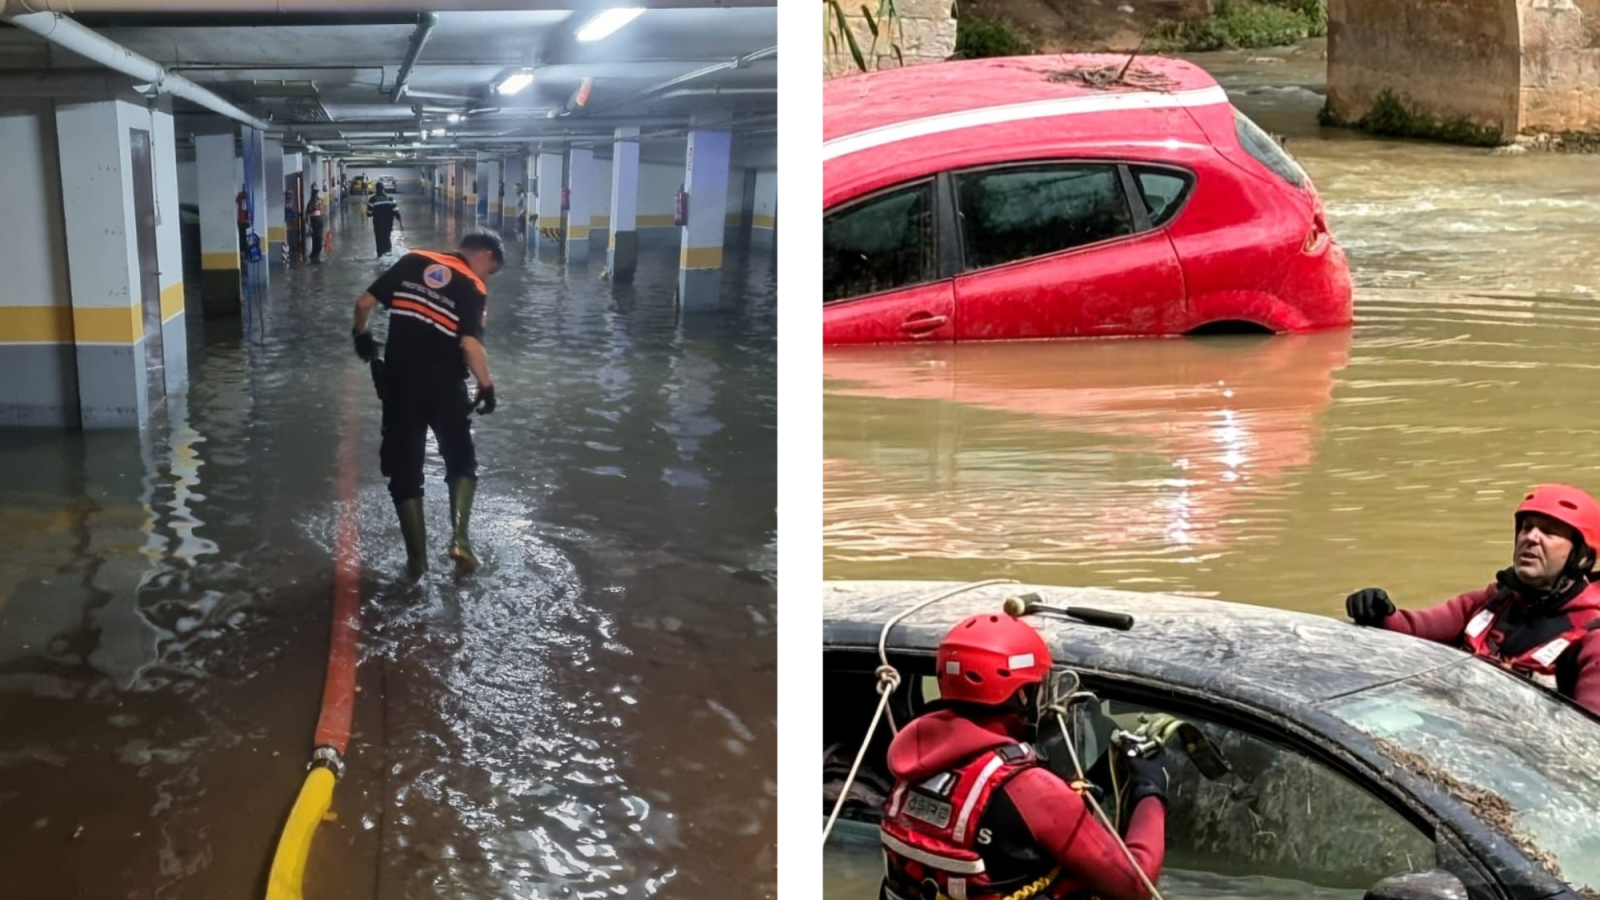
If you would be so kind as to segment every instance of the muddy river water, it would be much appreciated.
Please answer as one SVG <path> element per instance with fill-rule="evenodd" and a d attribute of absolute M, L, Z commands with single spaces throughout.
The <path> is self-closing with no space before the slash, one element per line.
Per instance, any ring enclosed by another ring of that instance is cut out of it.
<path fill-rule="evenodd" d="M 1566 480 L 1600 491 L 1593 462 L 1600 429 L 1588 387 L 1600 368 L 1600 166 L 1592 156 L 1520 155 L 1380 139 L 1318 127 L 1324 63 L 1312 54 L 1285 52 L 1200 55 L 1244 112 L 1287 142 L 1325 198 L 1331 225 L 1347 251 L 1356 287 L 1354 328 L 1312 335 L 844 350 L 825 355 L 824 572 L 830 578 L 976 579 L 1001 576 L 1046 583 L 1182 592 L 1340 616 L 1348 591 L 1382 585 L 1403 605 L 1427 605 L 1487 583 L 1510 559 L 1513 509 L 1527 485 Z M 870 896 L 877 874 L 869 852 L 831 855 L 828 897 Z M 1272 893 L 1240 884 L 1231 895 Z"/>

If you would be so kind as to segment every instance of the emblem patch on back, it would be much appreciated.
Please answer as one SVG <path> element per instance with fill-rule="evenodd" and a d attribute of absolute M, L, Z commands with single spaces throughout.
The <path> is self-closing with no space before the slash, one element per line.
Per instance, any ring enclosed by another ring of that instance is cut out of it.
<path fill-rule="evenodd" d="M 452 273 L 449 267 L 441 264 L 434 264 L 427 267 L 423 274 L 424 282 L 433 289 L 440 289 L 448 285 L 452 278 Z"/>

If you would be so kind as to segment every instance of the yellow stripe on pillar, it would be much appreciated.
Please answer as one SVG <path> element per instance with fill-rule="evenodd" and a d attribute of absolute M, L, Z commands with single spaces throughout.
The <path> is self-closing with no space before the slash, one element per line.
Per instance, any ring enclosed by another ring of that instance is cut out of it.
<path fill-rule="evenodd" d="M 537 223 L 539 228 L 559 228 L 561 224 L 561 216 L 540 216 Z"/>
<path fill-rule="evenodd" d="M 202 269 L 209 270 L 240 270 L 240 254 L 235 250 L 202 252 L 201 265 Z"/>
<path fill-rule="evenodd" d="M 141 311 L 138 306 L 121 307 L 75 307 L 72 311 L 74 340 L 78 343 L 132 344 L 142 337 L 144 330 Z"/>
<path fill-rule="evenodd" d="M 268 240 L 274 242 L 283 242 L 286 238 L 286 230 L 285 226 L 270 226 L 268 230 Z"/>
<path fill-rule="evenodd" d="M 666 227 L 670 227 L 674 225 L 674 216 L 671 214 L 663 215 L 638 215 L 636 218 L 636 228 Z"/>
<path fill-rule="evenodd" d="M 184 284 L 180 281 L 161 289 L 160 297 L 161 319 L 164 323 L 180 313 L 184 312 L 185 301 L 184 290 Z"/>
<path fill-rule="evenodd" d="M 0 343 L 70 343 L 73 338 L 73 319 L 72 308 L 68 306 L 0 306 Z"/>
<path fill-rule="evenodd" d="M 718 269 L 722 267 L 723 255 L 723 248 L 719 246 L 712 247 L 686 247 L 681 251 L 680 264 L 683 269 Z"/>
<path fill-rule="evenodd" d="M 610 223 L 609 215 L 594 215 L 591 220 L 591 224 L 593 228 L 608 228 Z"/>
<path fill-rule="evenodd" d="M 570 225 L 570 237 L 575 240 L 584 240 L 589 238 L 591 233 L 591 227 L 587 225 Z"/>
<path fill-rule="evenodd" d="M 771 230 L 775 227 L 775 216 L 768 214 L 756 214 L 753 218 L 753 227 Z"/>

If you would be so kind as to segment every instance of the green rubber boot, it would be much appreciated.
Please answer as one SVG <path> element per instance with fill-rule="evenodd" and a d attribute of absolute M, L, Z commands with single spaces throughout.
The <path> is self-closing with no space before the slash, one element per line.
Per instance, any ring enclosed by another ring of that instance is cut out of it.
<path fill-rule="evenodd" d="M 407 555 L 407 572 L 409 579 L 418 580 L 428 568 L 425 517 L 422 497 L 395 502 Z"/>
<path fill-rule="evenodd" d="M 472 549 L 468 532 L 477 479 L 463 476 L 452 479 L 448 482 L 453 535 L 448 554 L 457 564 L 458 572 L 475 572 L 481 564 Z"/>

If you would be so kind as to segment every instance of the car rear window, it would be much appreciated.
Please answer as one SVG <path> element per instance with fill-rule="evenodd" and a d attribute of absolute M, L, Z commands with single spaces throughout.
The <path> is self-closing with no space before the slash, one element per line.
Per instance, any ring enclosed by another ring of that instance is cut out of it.
<path fill-rule="evenodd" d="M 1234 112 L 1237 135 L 1241 145 L 1250 155 L 1294 187 L 1303 189 L 1308 179 L 1306 173 L 1292 157 L 1267 133 L 1236 108 Z"/>
<path fill-rule="evenodd" d="M 1115 165 L 1077 164 L 1046 164 L 962 173 L 955 177 L 967 269 L 974 270 L 1048 254 L 1134 233 L 1132 215 Z"/>
<path fill-rule="evenodd" d="M 823 243 L 824 304 L 929 282 L 935 277 L 934 226 L 935 208 L 933 182 L 929 181 L 866 199 L 825 217 Z"/>
<path fill-rule="evenodd" d="M 1152 227 L 1160 227 L 1173 219 L 1182 207 L 1187 197 L 1192 180 L 1187 174 L 1172 170 L 1134 167 L 1133 172 Z"/>

